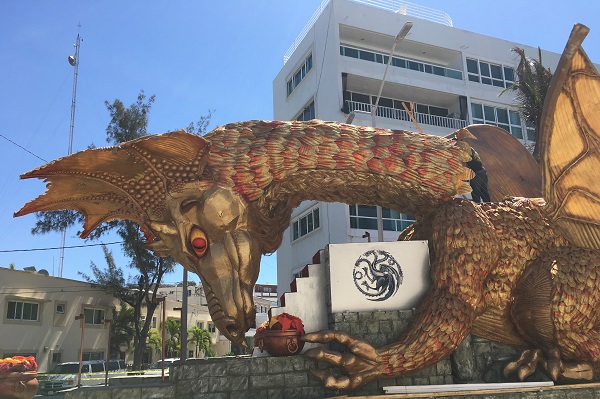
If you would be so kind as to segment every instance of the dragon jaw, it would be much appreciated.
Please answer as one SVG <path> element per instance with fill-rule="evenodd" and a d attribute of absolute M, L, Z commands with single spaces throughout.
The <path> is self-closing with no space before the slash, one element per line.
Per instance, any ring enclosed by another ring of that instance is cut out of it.
<path fill-rule="evenodd" d="M 158 239 L 146 246 L 158 256 L 171 256 L 188 270 L 198 274 L 203 284 L 210 314 L 216 326 L 223 335 L 236 344 L 246 346 L 244 333 L 255 325 L 255 313 L 253 297 L 253 288 L 258 276 L 261 253 L 258 240 L 248 233 L 246 202 L 233 191 L 215 186 L 199 196 L 197 188 L 191 186 L 179 193 L 173 193 L 167 201 L 166 213 L 163 221 L 150 222 L 149 227 Z"/>

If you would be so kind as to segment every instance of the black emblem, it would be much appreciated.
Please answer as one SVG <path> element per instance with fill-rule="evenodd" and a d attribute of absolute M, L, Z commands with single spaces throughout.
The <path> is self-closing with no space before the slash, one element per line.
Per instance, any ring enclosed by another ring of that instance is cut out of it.
<path fill-rule="evenodd" d="M 368 299 L 374 301 L 383 301 L 388 299 L 396 293 L 403 280 L 403 273 L 401 267 L 391 254 L 382 250 L 370 250 L 361 255 L 354 265 L 353 275 L 355 284 L 359 291 Z"/>

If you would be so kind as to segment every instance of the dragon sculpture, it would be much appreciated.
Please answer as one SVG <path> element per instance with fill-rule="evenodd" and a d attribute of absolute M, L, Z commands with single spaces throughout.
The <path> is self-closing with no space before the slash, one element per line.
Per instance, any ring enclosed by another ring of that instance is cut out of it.
<path fill-rule="evenodd" d="M 546 102 L 542 127 L 543 134 L 542 199 L 511 198 L 499 203 L 478 204 L 456 197 L 471 190 L 466 182 L 473 175 L 463 164 L 471 158 L 467 142 L 408 132 L 379 129 L 316 120 L 305 122 L 251 121 L 225 125 L 202 137 L 180 131 L 143 138 L 110 148 L 88 150 L 62 158 L 25 173 L 22 177 L 48 180 L 48 191 L 15 213 L 16 217 L 38 211 L 73 209 L 86 215 L 82 238 L 108 219 L 127 219 L 137 222 L 147 235 L 149 246 L 158 256 L 172 255 L 179 263 L 200 276 L 206 292 L 210 313 L 218 329 L 234 343 L 245 345 L 244 333 L 256 323 L 252 289 L 257 279 L 261 254 L 272 253 L 279 246 L 293 208 L 308 199 L 384 206 L 417 216 L 417 222 L 400 238 L 429 239 L 433 284 L 412 324 L 398 342 L 376 349 L 365 341 L 338 331 L 323 331 L 306 334 L 305 341 L 325 343 L 335 340 L 349 348 L 344 354 L 318 347 L 310 350 L 305 355 L 343 368 L 341 377 L 320 369 L 313 372 L 329 387 L 354 388 L 378 378 L 415 371 L 445 358 L 470 333 L 523 348 L 522 357 L 506 366 L 505 373 L 516 372 L 522 380 L 541 365 L 555 378 L 591 378 L 600 365 L 600 189 L 591 172 L 600 165 L 599 143 L 600 121 L 600 77 L 580 46 L 589 29 L 576 25 L 559 65 Z M 459 136 L 470 136 L 464 129 Z"/>

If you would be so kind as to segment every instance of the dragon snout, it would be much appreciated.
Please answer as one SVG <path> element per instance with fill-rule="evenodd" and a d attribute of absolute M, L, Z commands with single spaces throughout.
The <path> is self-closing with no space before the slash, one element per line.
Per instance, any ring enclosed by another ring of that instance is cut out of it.
<path fill-rule="evenodd" d="M 256 313 L 252 304 L 242 309 L 231 305 L 233 301 L 229 301 L 222 306 L 214 292 L 211 289 L 207 294 L 209 311 L 212 319 L 221 334 L 234 343 L 243 347 L 248 347 L 245 337 L 245 333 L 251 328 L 255 327 L 255 323 Z"/>

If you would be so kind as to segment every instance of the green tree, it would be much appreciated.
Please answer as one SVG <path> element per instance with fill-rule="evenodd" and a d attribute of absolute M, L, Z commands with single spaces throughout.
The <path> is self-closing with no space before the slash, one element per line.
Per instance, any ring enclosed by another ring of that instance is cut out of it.
<path fill-rule="evenodd" d="M 536 142 L 535 146 L 533 150 L 533 155 L 536 161 L 540 162 L 540 149 L 539 145 L 542 132 L 539 129 L 545 98 L 553 75 L 550 69 L 543 67 L 541 49 L 538 48 L 539 60 L 527 58 L 523 49 L 516 47 L 511 50 L 521 59 L 515 71 L 516 75 L 516 82 L 501 92 L 501 94 L 510 91 L 515 92 L 515 101 L 520 113 L 525 120 L 535 126 L 534 138 Z"/>
<path fill-rule="evenodd" d="M 165 329 L 169 336 L 165 342 L 165 351 L 169 357 L 178 357 L 181 345 L 180 344 L 180 338 L 181 324 L 179 320 L 175 319 L 167 319 L 165 325 Z"/>
<path fill-rule="evenodd" d="M 187 129 L 186 129 L 188 133 L 193 133 L 199 135 L 204 135 L 207 131 L 211 121 L 214 110 L 209 109 L 206 115 L 202 115 L 196 123 L 192 122 L 188 125 Z"/>
<path fill-rule="evenodd" d="M 111 358 L 118 358 L 121 346 L 127 346 L 128 350 L 130 348 L 135 335 L 135 313 L 133 307 L 128 306 L 125 302 L 121 301 L 119 308 L 113 311 L 112 331 L 110 352 Z"/>
<path fill-rule="evenodd" d="M 92 275 L 82 274 L 87 281 L 99 286 L 133 308 L 134 320 L 140 320 L 143 312 L 145 312 L 145 323 L 134 323 L 134 349 L 133 370 L 140 369 L 153 314 L 158 305 L 155 287 L 160 286 L 164 275 L 171 272 L 175 266 L 172 258 L 158 258 L 144 248 L 145 239 L 137 224 L 129 221 L 112 221 L 101 225 L 90 234 L 88 240 L 95 240 L 112 231 L 117 233 L 123 241 L 122 250 L 129 260 L 128 266 L 135 275 L 126 278 L 123 268 L 116 265 L 112 254 L 104 247 L 104 252 L 107 263 L 107 269 L 101 269 L 92 263 Z M 142 89 L 133 105 L 126 107 L 118 98 L 112 103 L 104 102 L 111 118 L 106 130 L 108 143 L 115 145 L 147 135 L 148 116 L 155 98 L 154 96 L 147 98 Z M 77 212 L 65 210 L 64 211 L 38 212 L 36 224 L 32 230 L 32 234 L 43 234 L 51 232 L 60 232 L 69 227 L 83 225 L 83 216 Z M 209 124 L 212 111 L 207 116 L 201 117 L 195 127 L 192 122 L 190 130 L 197 134 L 204 134 Z"/>
<path fill-rule="evenodd" d="M 148 334 L 147 341 L 147 348 L 150 347 L 157 353 L 160 353 L 162 348 L 162 339 L 161 332 L 155 328 L 151 329 L 150 329 Z"/>
<path fill-rule="evenodd" d="M 212 348 L 212 340 L 211 335 L 208 331 L 197 326 L 195 326 L 188 331 L 188 342 L 194 343 L 195 347 L 195 357 L 200 357 L 200 352 L 203 352 L 205 357 L 213 357 L 215 354 Z"/>
<path fill-rule="evenodd" d="M 111 252 L 103 245 L 103 249 L 107 265 L 106 269 L 101 269 L 92 261 L 90 266 L 93 276 L 80 272 L 86 281 L 98 286 L 130 306 L 133 311 L 133 320 L 141 320 L 142 312 L 146 311 L 144 323 L 133 323 L 134 333 L 133 339 L 134 349 L 134 356 L 133 369 L 138 370 L 142 367 L 143 352 L 145 348 L 153 314 L 159 303 L 156 296 L 156 290 L 151 288 L 159 285 L 164 275 L 172 271 L 175 263 L 169 258 L 160 258 L 143 248 L 144 242 L 143 235 L 136 224 L 128 221 L 120 221 L 116 231 L 123 240 L 123 251 L 131 260 L 128 266 L 138 272 L 137 276 L 125 277 L 123 268 L 117 266 Z"/>

